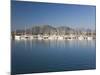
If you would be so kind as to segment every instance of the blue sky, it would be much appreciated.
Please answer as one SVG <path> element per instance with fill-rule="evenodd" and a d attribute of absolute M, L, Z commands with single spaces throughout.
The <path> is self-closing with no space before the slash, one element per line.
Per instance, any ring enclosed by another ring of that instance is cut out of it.
<path fill-rule="evenodd" d="M 96 8 L 95 6 L 85 5 L 79 5 L 67 4 L 63 4 L 47 3 L 31 2 L 16 1 L 12 1 L 11 6 L 11 26 L 12 30 L 18 29 L 22 29 L 26 27 L 31 27 L 35 25 L 41 25 L 48 24 L 54 26 L 66 26 L 78 28 L 88 28 L 95 29 L 95 24 L 96 26 L 95 20 Z"/>

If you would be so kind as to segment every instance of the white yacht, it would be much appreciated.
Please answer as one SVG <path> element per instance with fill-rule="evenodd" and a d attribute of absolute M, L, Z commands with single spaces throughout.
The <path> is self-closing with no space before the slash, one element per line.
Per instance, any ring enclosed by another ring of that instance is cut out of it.
<path fill-rule="evenodd" d="M 49 36 L 48 38 L 49 40 L 53 40 L 55 38 L 53 36 Z"/>
<path fill-rule="evenodd" d="M 87 40 L 92 40 L 94 38 L 92 37 L 87 37 Z"/>
<path fill-rule="evenodd" d="M 29 35 L 29 39 L 31 40 L 34 39 L 32 35 Z"/>
<path fill-rule="evenodd" d="M 79 40 L 84 40 L 84 37 L 83 36 L 79 36 L 78 39 Z"/>
<path fill-rule="evenodd" d="M 47 38 L 50 40 L 57 40 L 58 38 L 58 36 L 56 35 L 52 35 Z"/>
<path fill-rule="evenodd" d="M 38 35 L 38 40 L 42 40 L 43 38 L 43 36 L 42 35 Z"/>
<path fill-rule="evenodd" d="M 26 40 L 27 38 L 26 37 L 28 36 L 24 35 L 21 35 L 21 40 Z"/>
<path fill-rule="evenodd" d="M 21 38 L 21 36 L 19 35 L 15 35 L 15 40 L 20 40 Z"/>
<path fill-rule="evenodd" d="M 63 36 L 58 36 L 58 40 L 63 40 L 64 39 Z"/>
<path fill-rule="evenodd" d="M 48 39 L 50 37 L 47 35 L 43 35 L 43 39 Z"/>

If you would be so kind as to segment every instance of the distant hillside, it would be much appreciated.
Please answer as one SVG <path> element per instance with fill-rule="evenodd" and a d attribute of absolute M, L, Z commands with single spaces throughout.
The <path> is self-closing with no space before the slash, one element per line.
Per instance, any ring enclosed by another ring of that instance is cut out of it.
<path fill-rule="evenodd" d="M 29 34 L 38 35 L 38 34 L 45 35 L 43 34 L 52 35 L 54 34 L 59 35 L 65 35 L 71 33 L 81 33 L 87 31 L 85 30 L 81 30 L 83 29 L 77 30 L 76 30 L 72 28 L 65 26 L 54 27 L 49 25 L 43 25 L 39 26 L 33 26 L 33 27 L 20 30 L 16 30 L 16 33 L 19 34 L 25 34 L 25 33 Z M 88 32 L 92 31 L 88 29 L 87 32 Z M 14 32 L 15 32 L 15 31 L 14 30 Z"/>

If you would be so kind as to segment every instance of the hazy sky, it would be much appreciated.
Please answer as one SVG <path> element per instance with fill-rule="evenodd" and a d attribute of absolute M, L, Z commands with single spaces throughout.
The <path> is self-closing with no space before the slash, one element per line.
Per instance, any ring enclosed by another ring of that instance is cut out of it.
<path fill-rule="evenodd" d="M 32 27 L 34 25 L 39 25 L 48 24 L 54 26 L 64 26 L 83 28 L 83 27 L 86 28 L 90 28 L 95 29 L 95 24 L 96 26 L 95 19 L 96 7 L 94 6 L 84 5 L 80 5 L 64 4 L 44 3 L 34 2 L 12 1 L 11 6 L 11 24 L 12 30 L 23 28 L 28 27 Z"/>

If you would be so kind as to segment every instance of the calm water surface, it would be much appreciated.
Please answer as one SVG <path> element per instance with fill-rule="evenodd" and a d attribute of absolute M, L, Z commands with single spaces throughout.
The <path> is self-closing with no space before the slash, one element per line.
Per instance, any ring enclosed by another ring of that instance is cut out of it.
<path fill-rule="evenodd" d="M 11 64 L 12 70 L 12 75 L 15 74 L 33 73 L 46 72 L 62 71 L 77 70 L 94 69 L 96 68 L 96 55 L 95 40 L 89 41 L 83 41 L 85 40 L 81 41 L 75 40 L 71 41 L 70 39 L 70 41 L 64 40 L 25 40 L 27 41 L 23 40 L 18 40 L 20 41 L 16 40 L 17 41 L 13 40 L 12 40 L 12 66 Z"/>

